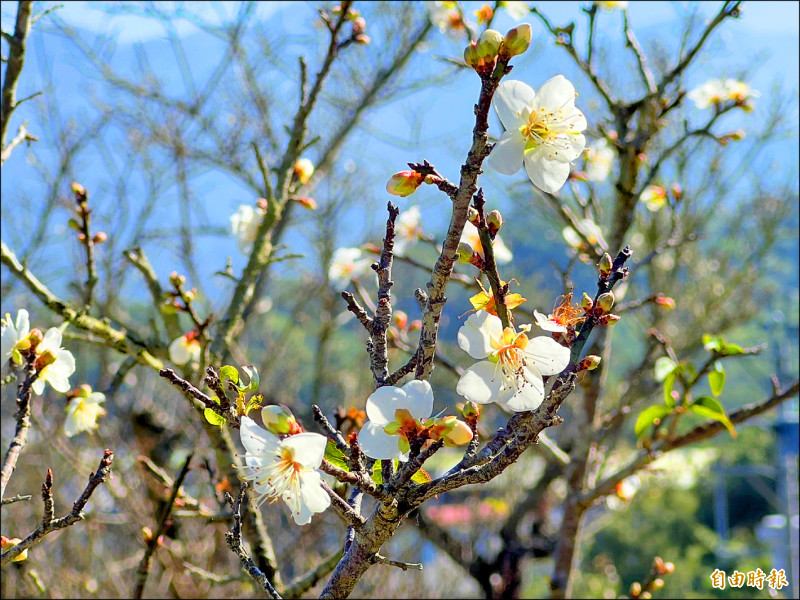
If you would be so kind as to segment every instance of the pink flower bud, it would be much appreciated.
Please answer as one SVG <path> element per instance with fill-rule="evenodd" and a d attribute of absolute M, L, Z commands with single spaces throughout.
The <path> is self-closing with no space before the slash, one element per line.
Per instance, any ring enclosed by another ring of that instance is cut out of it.
<path fill-rule="evenodd" d="M 397 173 L 391 177 L 386 186 L 387 192 L 393 195 L 404 197 L 412 194 L 422 183 L 425 176 L 412 170 L 406 170 Z"/>
<path fill-rule="evenodd" d="M 107 235 L 104 231 L 100 231 L 93 236 L 92 241 L 95 244 L 101 244 L 107 241 Z"/>
<path fill-rule="evenodd" d="M 395 310 L 392 318 L 396 326 L 401 329 L 405 329 L 408 323 L 408 315 L 404 311 L 400 310 Z"/>
<path fill-rule="evenodd" d="M 662 294 L 657 294 L 654 300 L 654 303 L 666 309 L 671 310 L 675 308 L 676 304 L 674 299 L 670 297 L 666 296 Z"/>
<path fill-rule="evenodd" d="M 298 197 L 292 199 L 295 201 L 306 209 L 309 210 L 316 210 L 317 206 L 316 202 L 313 198 L 309 197 Z"/>

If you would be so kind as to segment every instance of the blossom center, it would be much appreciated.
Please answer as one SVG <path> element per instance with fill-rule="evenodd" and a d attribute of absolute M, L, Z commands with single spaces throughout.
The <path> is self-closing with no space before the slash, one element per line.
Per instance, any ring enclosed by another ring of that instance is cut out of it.
<path fill-rule="evenodd" d="M 527 382 L 524 371 L 526 360 L 524 350 L 528 342 L 527 336 L 523 333 L 516 334 L 511 327 L 505 329 L 501 339 L 491 338 L 491 343 L 494 350 L 491 356 L 497 363 L 497 367 L 501 372 L 505 381 L 504 387 L 513 387 L 517 389 Z"/>
<path fill-rule="evenodd" d="M 563 326 L 572 326 L 584 320 L 583 311 L 579 305 L 571 306 L 572 292 L 557 299 L 553 309 L 553 314 L 549 316 L 551 320 Z"/>

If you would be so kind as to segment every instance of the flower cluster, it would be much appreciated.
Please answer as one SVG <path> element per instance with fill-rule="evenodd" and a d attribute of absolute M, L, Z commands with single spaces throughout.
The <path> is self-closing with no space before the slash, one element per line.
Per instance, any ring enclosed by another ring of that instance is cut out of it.
<path fill-rule="evenodd" d="M 748 100 L 759 96 L 758 92 L 751 89 L 748 84 L 734 79 L 715 79 L 707 81 L 688 93 L 688 98 L 693 101 L 698 109 L 705 109 L 714 106 L 719 106 L 728 101 L 732 101 L 746 112 L 750 112 L 754 109 L 752 103 Z"/>
<path fill-rule="evenodd" d="M 371 394 L 366 403 L 366 413 L 369 420 L 364 425 L 358 435 L 359 446 L 367 456 L 381 460 L 394 459 L 407 462 L 412 444 L 418 444 L 419 448 L 425 443 L 442 439 L 449 445 L 464 445 L 472 439 L 472 432 L 467 424 L 452 417 L 446 417 L 439 419 L 431 419 L 434 399 L 432 388 L 427 381 L 412 380 L 401 388 L 390 386 L 381 387 Z"/>

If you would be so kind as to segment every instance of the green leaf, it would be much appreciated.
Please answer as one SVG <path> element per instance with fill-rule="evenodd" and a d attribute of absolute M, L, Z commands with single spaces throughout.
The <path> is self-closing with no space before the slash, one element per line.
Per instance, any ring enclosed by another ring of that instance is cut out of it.
<path fill-rule="evenodd" d="M 666 406 L 670 408 L 674 408 L 675 404 L 675 400 L 673 397 L 672 393 L 676 376 L 674 371 L 667 375 L 664 381 L 663 387 L 664 391 L 664 401 Z"/>
<path fill-rule="evenodd" d="M 261 402 L 263 401 L 263 396 L 259 394 L 257 395 L 251 396 L 248 400 L 244 409 L 245 416 L 247 416 L 251 410 L 262 408 Z"/>
<path fill-rule="evenodd" d="M 371 477 L 374 482 L 379 485 L 383 484 L 381 464 L 382 460 L 376 460 L 373 466 Z"/>
<path fill-rule="evenodd" d="M 336 466 L 349 472 L 349 467 L 347 463 L 347 460 L 343 452 L 341 452 L 333 441 L 329 439 L 327 442 L 324 457 L 327 461 Z"/>
<path fill-rule="evenodd" d="M 726 356 L 739 355 L 745 353 L 742 347 L 736 344 L 724 343 L 720 349 L 720 353 Z"/>
<path fill-rule="evenodd" d="M 234 384 L 238 384 L 239 380 L 239 375 L 238 371 L 235 367 L 228 365 L 221 367 L 219 375 L 220 379 L 224 389 L 226 381 L 231 380 Z"/>
<path fill-rule="evenodd" d="M 252 393 L 258 390 L 260 382 L 260 377 L 255 366 L 249 365 L 242 366 L 242 368 L 249 378 L 249 383 L 247 386 L 241 385 L 238 386 L 240 393 Z"/>
<path fill-rule="evenodd" d="M 641 438 L 644 434 L 648 432 L 656 419 L 662 419 L 673 411 L 670 407 L 662 405 L 658 405 L 647 408 L 639 415 L 635 424 L 634 431 L 637 438 Z"/>
<path fill-rule="evenodd" d="M 719 336 L 715 336 L 710 334 L 703 334 L 702 339 L 704 349 L 710 352 L 715 352 L 719 351 L 723 343 L 723 339 Z"/>
<path fill-rule="evenodd" d="M 709 396 L 698 397 L 693 404 L 689 406 L 689 409 L 696 414 L 703 417 L 712 419 L 722 423 L 734 438 L 737 436 L 734 426 L 725 413 L 724 409 L 718 400 Z"/>
<path fill-rule="evenodd" d="M 212 425 L 217 426 L 221 426 L 226 423 L 226 419 L 210 408 L 206 408 L 204 411 L 204 416 L 208 422 Z M 210 399 L 217 404 L 221 404 L 219 400 L 215 395 Z"/>
<path fill-rule="evenodd" d="M 722 365 L 718 360 L 714 364 L 714 369 L 710 371 L 708 377 L 709 383 L 712 393 L 717 398 L 723 391 L 726 379 L 726 373 Z"/>
<path fill-rule="evenodd" d="M 430 482 L 431 478 L 430 474 L 423 469 L 420 469 L 410 478 L 415 482 L 419 484 L 424 484 Z"/>
<path fill-rule="evenodd" d="M 656 381 L 662 381 L 670 374 L 674 371 L 677 365 L 670 357 L 660 357 L 655 362 L 655 377 Z"/>

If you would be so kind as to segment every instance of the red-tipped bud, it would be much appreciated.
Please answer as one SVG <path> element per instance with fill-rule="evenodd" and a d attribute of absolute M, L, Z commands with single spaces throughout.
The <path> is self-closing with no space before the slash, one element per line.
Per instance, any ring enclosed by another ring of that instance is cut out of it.
<path fill-rule="evenodd" d="M 519 55 L 527 51 L 531 43 L 532 35 L 530 24 L 524 23 L 508 31 L 505 38 L 501 52 L 505 57 L 511 57 Z"/>
<path fill-rule="evenodd" d="M 670 297 L 666 296 L 662 294 L 657 294 L 654 299 L 654 303 L 664 308 L 671 310 L 675 308 L 676 304 L 674 299 Z"/>
<path fill-rule="evenodd" d="M 170 282 L 174 287 L 179 287 L 185 284 L 186 280 L 185 276 L 180 275 L 174 270 L 170 275 Z"/>
<path fill-rule="evenodd" d="M 101 244 L 107 241 L 107 237 L 108 237 L 106 233 L 102 231 L 101 231 L 99 232 L 98 232 L 93 236 L 92 241 L 95 244 Z"/>
<path fill-rule="evenodd" d="M 266 213 L 268 206 L 268 202 L 266 199 L 262 198 L 258 198 L 256 202 L 257 207 L 263 212 Z"/>
<path fill-rule="evenodd" d="M 295 201 L 306 209 L 312 211 L 317 209 L 317 203 L 313 198 L 309 197 L 298 197 L 292 199 Z"/>
<path fill-rule="evenodd" d="M 674 573 L 675 569 L 675 567 L 674 563 L 670 562 L 665 562 L 667 563 L 664 563 L 663 573 L 666 574 L 670 574 Z"/>
<path fill-rule="evenodd" d="M 352 35 L 356 36 L 365 32 L 366 26 L 366 20 L 362 17 L 358 17 L 352 21 Z"/>
<path fill-rule="evenodd" d="M 641 583 L 637 582 L 633 582 L 630 587 L 629 591 L 631 596 L 635 598 L 640 596 L 642 589 Z"/>
<path fill-rule="evenodd" d="M 663 579 L 659 578 L 656 578 L 652 583 L 651 585 L 654 590 L 660 589 L 664 587 L 665 583 Z"/>
<path fill-rule="evenodd" d="M 584 357 L 580 362 L 578 366 L 578 371 L 585 371 L 583 370 L 591 371 L 596 369 L 599 365 L 601 361 L 601 357 L 596 355 L 591 355 Z"/>
<path fill-rule="evenodd" d="M 608 313 L 613 306 L 615 300 L 613 292 L 609 291 L 600 295 L 597 300 L 596 308 L 603 312 L 601 313 Z"/>
<path fill-rule="evenodd" d="M 30 331 L 28 336 L 24 344 L 20 344 L 20 345 L 16 347 L 20 350 L 27 349 L 34 351 L 43 340 L 44 334 L 39 328 L 35 328 Z"/>
<path fill-rule="evenodd" d="M 406 170 L 397 173 L 391 177 L 386 186 L 387 192 L 393 195 L 404 197 L 413 193 L 422 183 L 424 179 L 423 175 L 412 170 Z"/>
<path fill-rule="evenodd" d="M 372 254 L 381 255 L 382 249 L 373 243 L 368 242 L 362 245 L 362 249 L 366 252 Z"/>
<path fill-rule="evenodd" d="M 680 200 L 683 196 L 683 192 L 682 188 L 679 183 L 676 182 L 671 185 L 671 191 L 673 196 L 675 200 Z"/>
<path fill-rule="evenodd" d="M 419 330 L 422 328 L 422 324 L 421 320 L 417 319 L 412 321 L 411 322 L 408 327 L 408 331 L 411 332 Z"/>
<path fill-rule="evenodd" d="M 354 39 L 357 44 L 363 45 L 367 45 L 371 42 L 371 38 L 368 35 L 364 34 L 358 34 Z"/>
<path fill-rule="evenodd" d="M 261 415 L 265 426 L 267 430 L 277 435 L 282 435 L 293 434 L 302 432 L 302 427 L 300 427 L 290 410 L 284 406 L 269 405 L 262 408 Z"/>

